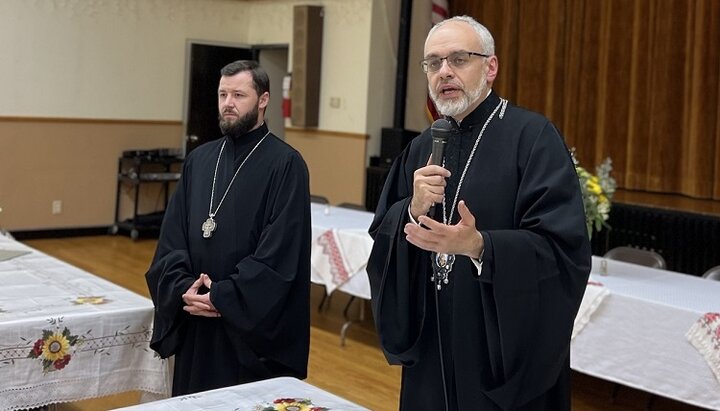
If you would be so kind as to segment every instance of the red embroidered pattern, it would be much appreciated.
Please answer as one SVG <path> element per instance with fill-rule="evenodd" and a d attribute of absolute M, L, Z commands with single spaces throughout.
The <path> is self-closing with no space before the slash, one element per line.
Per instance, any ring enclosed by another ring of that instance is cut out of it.
<path fill-rule="evenodd" d="M 703 317 L 703 322 L 702 326 L 707 329 L 707 334 L 712 336 L 713 346 L 715 350 L 720 350 L 720 313 L 706 313 Z"/>
<path fill-rule="evenodd" d="M 337 244 L 333 230 L 328 230 L 318 238 L 318 244 L 322 246 L 323 250 L 323 254 L 327 255 L 330 263 L 332 278 L 334 284 L 342 284 L 348 280 L 350 276 L 344 265 L 340 249 Z"/>

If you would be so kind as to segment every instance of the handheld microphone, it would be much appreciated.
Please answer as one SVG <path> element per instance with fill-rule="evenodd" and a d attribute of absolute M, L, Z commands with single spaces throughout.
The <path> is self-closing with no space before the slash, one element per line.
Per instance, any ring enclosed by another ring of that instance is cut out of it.
<path fill-rule="evenodd" d="M 435 121 L 431 126 L 432 148 L 430 163 L 432 165 L 438 165 L 442 166 L 445 146 L 454 128 L 449 120 L 442 118 Z M 428 214 L 430 217 L 434 217 L 435 207 L 434 203 L 430 208 Z"/>

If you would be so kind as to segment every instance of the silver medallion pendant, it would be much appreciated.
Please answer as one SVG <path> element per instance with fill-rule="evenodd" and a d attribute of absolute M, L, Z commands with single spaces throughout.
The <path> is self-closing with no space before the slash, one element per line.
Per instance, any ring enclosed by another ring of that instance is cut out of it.
<path fill-rule="evenodd" d="M 438 290 L 441 290 L 443 284 L 447 285 L 449 282 L 449 275 L 452 270 L 453 265 L 455 261 L 455 254 L 439 253 L 432 253 L 431 257 L 433 272 L 431 279 L 431 281 L 435 282 Z"/>
<path fill-rule="evenodd" d="M 208 217 L 202 225 L 203 237 L 204 238 L 210 238 L 215 230 L 216 230 L 217 225 L 215 221 L 212 217 Z"/>

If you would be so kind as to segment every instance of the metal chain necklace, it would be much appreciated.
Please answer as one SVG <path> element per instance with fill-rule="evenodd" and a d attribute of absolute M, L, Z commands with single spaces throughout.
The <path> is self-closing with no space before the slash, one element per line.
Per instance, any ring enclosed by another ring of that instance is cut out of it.
<path fill-rule="evenodd" d="M 224 140 L 219 153 L 214 173 L 212 185 L 211 194 L 208 217 L 202 225 L 203 238 L 210 238 L 217 227 L 217 224 L 214 219 L 218 212 L 232 185 L 240 170 L 253 153 L 270 133 L 269 130 L 253 148 L 241 163 L 235 172 L 214 212 L 212 210 L 218 169 L 220 160 L 227 140 Z"/>
<path fill-rule="evenodd" d="M 487 127 L 497 112 L 501 109 L 499 119 L 503 118 L 508 101 L 500 97 L 500 101 L 488 118 L 479 132 L 459 180 L 451 207 L 450 214 L 447 214 L 445 197 L 443 197 L 442 208 L 443 224 L 447 225 L 450 224 L 457 204 L 460 191 L 466 175 L 480 141 Z M 449 275 L 452 270 L 455 259 L 455 255 L 446 253 L 431 253 L 431 259 L 433 270 L 433 274 L 430 279 L 435 282 L 438 290 L 441 290 L 443 284 L 447 285 L 449 282 Z"/>

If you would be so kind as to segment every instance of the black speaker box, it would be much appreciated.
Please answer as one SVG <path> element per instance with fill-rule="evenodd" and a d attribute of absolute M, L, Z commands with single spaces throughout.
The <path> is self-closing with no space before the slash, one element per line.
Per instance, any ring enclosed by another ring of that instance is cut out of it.
<path fill-rule="evenodd" d="M 321 72 L 323 25 L 323 6 L 297 5 L 294 8 L 293 31 L 292 74 L 291 97 L 291 113 L 292 125 L 300 127 L 318 127 Z"/>
<path fill-rule="evenodd" d="M 381 142 L 380 163 L 391 163 L 400 154 L 413 138 L 420 134 L 419 132 L 397 128 L 382 128 L 381 133 Z"/>

